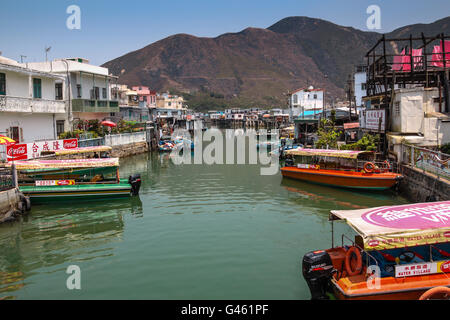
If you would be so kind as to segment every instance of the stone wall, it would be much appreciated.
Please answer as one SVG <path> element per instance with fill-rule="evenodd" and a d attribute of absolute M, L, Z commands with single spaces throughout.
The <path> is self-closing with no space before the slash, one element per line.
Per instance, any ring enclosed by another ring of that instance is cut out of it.
<path fill-rule="evenodd" d="M 439 178 L 435 175 L 423 171 L 406 165 L 401 165 L 400 169 L 404 177 L 399 184 L 399 192 L 411 201 L 416 202 L 439 201 L 450 200 L 450 181 L 443 178 Z"/>
<path fill-rule="evenodd" d="M 13 218 L 13 214 L 15 209 L 16 209 L 19 202 L 20 202 L 20 198 L 19 196 L 20 192 L 16 188 L 5 191 L 1 191 L 0 194 L 0 223 L 1 223 L 8 220 Z"/>
<path fill-rule="evenodd" d="M 133 143 L 115 146 L 112 147 L 111 156 L 112 157 L 118 157 L 120 158 L 147 152 L 149 151 L 149 148 L 147 142 L 135 142 L 137 143 Z"/>

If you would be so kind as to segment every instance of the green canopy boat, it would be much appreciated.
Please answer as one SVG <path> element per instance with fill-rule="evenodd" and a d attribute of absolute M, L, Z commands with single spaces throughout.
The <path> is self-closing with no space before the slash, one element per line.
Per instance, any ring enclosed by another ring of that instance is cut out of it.
<path fill-rule="evenodd" d="M 118 167 L 119 167 L 119 158 L 110 158 L 102 159 L 96 158 L 94 159 L 45 160 L 16 161 L 15 164 L 18 172 L 19 188 L 24 195 L 30 197 L 32 203 L 44 203 L 49 201 L 62 200 L 94 200 L 102 198 L 114 198 L 138 195 L 141 183 L 140 174 L 131 175 L 128 179 L 120 179 Z"/>

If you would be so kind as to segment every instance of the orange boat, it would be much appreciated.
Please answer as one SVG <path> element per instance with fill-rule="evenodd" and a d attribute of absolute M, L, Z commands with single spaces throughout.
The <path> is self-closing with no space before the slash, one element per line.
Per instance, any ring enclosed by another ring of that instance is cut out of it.
<path fill-rule="evenodd" d="M 422 203 L 354 210 L 330 211 L 330 221 L 345 220 L 357 233 L 354 242 L 342 235 L 341 246 L 334 247 L 333 223 L 332 227 L 332 248 L 325 250 L 317 250 L 304 255 L 302 267 L 303 275 L 308 284 L 313 299 L 328 299 L 331 294 L 337 299 L 354 300 L 368 299 L 373 300 L 391 300 L 418 299 L 431 294 L 438 294 L 438 298 L 449 298 L 450 276 L 450 200 L 441 202 Z M 346 239 L 352 245 L 343 245 Z"/>
<path fill-rule="evenodd" d="M 355 188 L 362 189 L 383 190 L 388 189 L 396 185 L 402 177 L 402 175 L 391 172 L 391 165 L 386 161 L 382 163 L 377 163 L 373 161 L 374 153 L 369 151 L 338 150 L 320 149 L 307 149 L 300 148 L 285 151 L 286 155 L 292 157 L 290 162 L 287 161 L 286 166 L 281 168 L 281 172 L 284 177 L 292 178 L 320 184 L 346 188 Z M 294 165 L 293 157 L 302 160 L 307 160 L 308 164 L 302 163 Z"/>

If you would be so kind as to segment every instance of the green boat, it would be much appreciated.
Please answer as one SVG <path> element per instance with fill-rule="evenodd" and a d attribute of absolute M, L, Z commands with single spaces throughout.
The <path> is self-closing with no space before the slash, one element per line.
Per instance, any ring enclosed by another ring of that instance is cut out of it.
<path fill-rule="evenodd" d="M 131 175 L 128 179 L 120 179 L 118 167 L 119 167 L 119 162 L 118 158 L 108 158 L 106 159 L 81 159 L 59 160 L 42 160 L 16 161 L 15 164 L 18 172 L 19 188 L 24 195 L 30 197 L 32 203 L 44 203 L 61 200 L 63 201 L 94 200 L 108 198 L 118 198 L 138 195 L 141 183 L 140 174 Z"/>

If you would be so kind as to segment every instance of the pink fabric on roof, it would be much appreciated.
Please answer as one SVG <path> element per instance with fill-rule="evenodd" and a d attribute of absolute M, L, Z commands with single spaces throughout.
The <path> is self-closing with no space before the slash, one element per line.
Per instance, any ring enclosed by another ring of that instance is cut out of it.
<path fill-rule="evenodd" d="M 434 47 L 432 57 L 432 61 L 431 65 L 437 67 L 443 67 L 443 57 L 442 53 L 441 46 L 437 45 L 435 46 Z"/>
<path fill-rule="evenodd" d="M 401 53 L 401 55 L 398 55 L 394 56 L 392 68 L 393 71 L 401 71 L 402 67 L 402 57 L 403 57 L 405 53 L 405 49 L 403 49 Z"/>
<path fill-rule="evenodd" d="M 408 72 L 411 71 L 410 56 L 410 51 L 409 49 L 407 54 L 402 56 L 402 69 L 404 72 Z"/>
<path fill-rule="evenodd" d="M 414 65 L 414 69 L 416 69 L 418 67 L 422 67 L 423 65 L 423 59 L 422 55 L 423 49 L 413 49 L 412 52 L 413 59 Z"/>
<path fill-rule="evenodd" d="M 445 40 L 443 44 L 442 40 L 440 45 L 442 49 L 441 48 L 441 52 L 445 54 L 446 66 L 446 67 L 450 67 L 450 40 Z M 445 48 L 444 46 L 445 44 Z M 441 60 L 443 60 L 442 58 Z M 442 63 L 443 65 L 443 62 Z"/>

